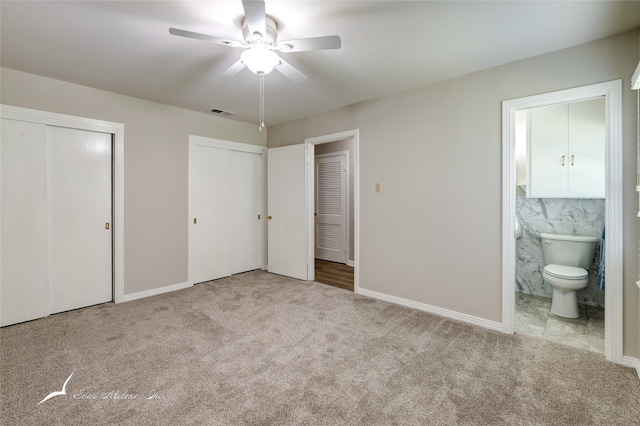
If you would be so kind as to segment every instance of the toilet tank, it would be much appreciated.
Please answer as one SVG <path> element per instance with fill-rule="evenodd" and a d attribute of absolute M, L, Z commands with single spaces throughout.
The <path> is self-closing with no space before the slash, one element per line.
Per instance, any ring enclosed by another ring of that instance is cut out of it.
<path fill-rule="evenodd" d="M 592 265 L 598 237 L 590 236 L 555 234 L 541 233 L 540 236 L 542 242 L 542 246 L 545 265 L 552 264 L 579 267 L 589 270 Z"/>

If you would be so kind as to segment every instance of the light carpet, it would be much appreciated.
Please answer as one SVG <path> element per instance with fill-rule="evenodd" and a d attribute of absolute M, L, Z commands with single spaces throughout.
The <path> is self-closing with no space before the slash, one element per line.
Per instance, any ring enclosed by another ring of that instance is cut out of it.
<path fill-rule="evenodd" d="M 631 425 L 640 423 L 640 383 L 633 370 L 606 361 L 602 355 L 525 336 L 507 335 L 365 297 L 322 284 L 303 282 L 256 270 L 183 290 L 121 304 L 103 304 L 1 329 L 1 421 L 2 425 L 89 424 L 173 425 L 190 424 L 223 425 L 248 424 L 281 425 L 385 425 L 396 424 L 419 425 Z M 37 404 L 50 393 L 61 390 L 67 378 L 66 393 Z"/>

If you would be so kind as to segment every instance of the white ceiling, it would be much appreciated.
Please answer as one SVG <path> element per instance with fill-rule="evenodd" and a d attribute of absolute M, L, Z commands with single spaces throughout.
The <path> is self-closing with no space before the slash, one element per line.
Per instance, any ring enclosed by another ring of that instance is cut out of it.
<path fill-rule="evenodd" d="M 278 22 L 280 40 L 338 34 L 342 40 L 341 50 L 288 53 L 279 54 L 309 77 L 305 82 L 294 84 L 276 71 L 266 76 L 266 124 L 271 125 L 494 66 L 588 42 L 640 27 L 640 2 L 596 1 L 579 2 L 535 1 L 467 1 L 298 1 L 266 0 L 266 12 Z M 217 108 L 237 113 L 234 119 L 258 123 L 258 77 L 246 69 L 231 79 L 216 76 L 239 58 L 241 49 L 169 35 L 169 26 L 242 41 L 242 0 L 194 1 L 102 1 L 40 2 L 3 0 L 0 4 L 1 66 L 202 112 Z"/>

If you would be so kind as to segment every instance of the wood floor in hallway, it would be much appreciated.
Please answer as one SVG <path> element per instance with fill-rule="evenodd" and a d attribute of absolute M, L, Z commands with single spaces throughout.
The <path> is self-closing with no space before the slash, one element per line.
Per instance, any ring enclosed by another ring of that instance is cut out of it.
<path fill-rule="evenodd" d="M 315 281 L 351 291 L 354 291 L 354 268 L 344 264 L 315 259 Z"/>

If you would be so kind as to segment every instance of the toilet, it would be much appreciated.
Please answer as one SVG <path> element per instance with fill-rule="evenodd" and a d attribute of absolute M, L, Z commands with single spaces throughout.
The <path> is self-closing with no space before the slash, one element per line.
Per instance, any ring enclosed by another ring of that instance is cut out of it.
<path fill-rule="evenodd" d="M 591 267 L 598 238 L 594 236 L 588 236 L 540 233 L 545 266 L 542 274 L 544 281 L 553 288 L 551 311 L 555 315 L 567 318 L 579 318 L 577 299 L 577 291 L 587 287 L 589 280 L 588 269 Z"/>

